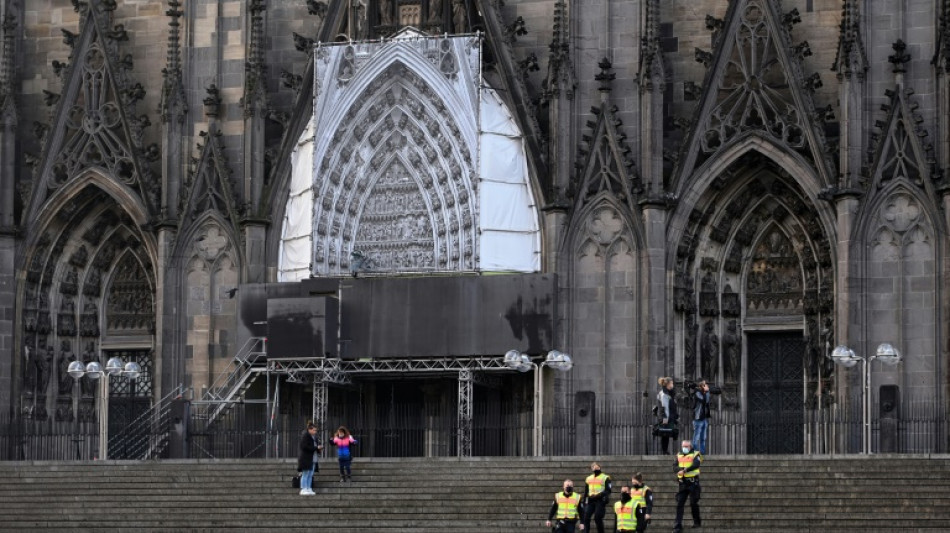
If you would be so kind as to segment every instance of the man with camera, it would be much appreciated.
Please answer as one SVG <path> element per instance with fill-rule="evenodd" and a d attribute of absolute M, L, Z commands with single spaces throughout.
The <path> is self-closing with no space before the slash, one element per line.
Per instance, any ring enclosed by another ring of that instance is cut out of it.
<path fill-rule="evenodd" d="M 693 450 L 698 452 L 702 455 L 706 455 L 706 448 L 708 433 L 708 424 L 710 413 L 709 403 L 710 399 L 710 394 L 720 394 L 721 390 L 717 387 L 711 388 L 709 384 L 704 380 L 695 384 L 687 383 L 692 393 L 694 402 L 693 431 L 692 446 Z"/>

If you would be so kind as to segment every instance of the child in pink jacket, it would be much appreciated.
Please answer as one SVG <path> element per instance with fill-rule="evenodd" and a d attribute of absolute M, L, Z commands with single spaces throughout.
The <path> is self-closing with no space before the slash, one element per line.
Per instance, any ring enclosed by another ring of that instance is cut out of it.
<path fill-rule="evenodd" d="M 350 449 L 350 445 L 357 444 L 357 440 L 353 438 L 348 430 L 344 426 L 340 426 L 337 430 L 335 435 L 329 442 L 337 447 L 338 459 L 341 478 L 339 482 L 351 481 L 351 465 L 352 459 Z"/>

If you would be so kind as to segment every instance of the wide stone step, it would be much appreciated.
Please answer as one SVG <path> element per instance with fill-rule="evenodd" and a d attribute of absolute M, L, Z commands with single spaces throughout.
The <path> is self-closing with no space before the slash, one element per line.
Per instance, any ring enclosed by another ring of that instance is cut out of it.
<path fill-rule="evenodd" d="M 289 484 L 295 468 L 294 460 L 20 463 L 0 463 L 0 529 L 11 531 L 45 531 L 61 529 L 88 531 L 254 531 L 331 529 L 336 533 L 377 531 L 396 532 L 542 531 L 548 508 L 564 477 L 581 486 L 594 457 L 566 458 L 509 458 L 357 459 L 354 463 L 354 482 L 339 484 L 335 460 L 325 459 L 316 478 L 316 496 L 302 497 Z M 705 530 L 718 532 L 795 531 L 893 531 L 892 526 L 913 530 L 950 531 L 950 462 L 947 456 L 729 457 L 709 456 L 703 467 L 703 509 Z M 668 530 L 672 524 L 676 486 L 671 457 L 606 457 L 599 461 L 615 480 L 616 489 L 636 471 L 644 472 L 657 497 L 651 530 Z M 613 525 L 613 512 L 608 512 L 608 527 Z"/>

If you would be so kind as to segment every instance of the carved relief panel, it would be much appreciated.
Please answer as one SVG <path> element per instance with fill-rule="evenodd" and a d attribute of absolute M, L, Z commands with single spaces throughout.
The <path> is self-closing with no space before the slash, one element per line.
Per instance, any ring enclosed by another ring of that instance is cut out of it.
<path fill-rule="evenodd" d="M 754 249 L 751 268 L 746 279 L 746 289 L 747 311 L 751 313 L 784 314 L 802 313 L 803 289 L 800 262 L 788 237 L 779 228 L 773 228 Z"/>
<path fill-rule="evenodd" d="M 366 86 L 345 113 L 336 131 L 315 147 L 313 269 L 317 275 L 331 275 L 382 272 L 471 271 L 478 265 L 478 182 L 475 175 L 473 137 L 462 128 L 466 118 L 456 116 L 444 98 L 451 98 L 432 76 L 460 84 L 458 53 L 469 52 L 464 44 L 444 39 L 409 40 L 404 45 L 420 53 L 429 65 L 423 70 L 398 62 L 390 65 Z M 323 51 L 316 68 L 318 81 L 331 72 L 338 84 L 318 99 L 336 100 L 346 93 L 348 85 L 383 48 L 363 43 Z"/>
<path fill-rule="evenodd" d="M 155 314 L 153 306 L 153 291 L 142 265 L 133 253 L 126 253 L 119 262 L 114 271 L 109 290 L 106 311 L 107 332 L 112 335 L 127 334 L 154 334 L 154 324 Z"/>

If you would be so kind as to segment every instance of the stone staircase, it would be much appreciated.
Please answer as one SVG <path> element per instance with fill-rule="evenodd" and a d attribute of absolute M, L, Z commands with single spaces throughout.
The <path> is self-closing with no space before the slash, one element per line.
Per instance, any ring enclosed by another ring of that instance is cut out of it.
<path fill-rule="evenodd" d="M 130 531 L 332 530 L 336 533 L 383 532 L 546 532 L 543 523 L 555 491 L 568 476 L 581 487 L 592 457 L 557 457 L 549 458 L 456 458 L 355 459 L 352 483 L 339 483 L 334 459 L 323 459 L 314 496 L 304 497 L 289 487 L 296 463 L 290 460 L 120 462 L 44 462 L 0 463 L 0 531 L 53 531 L 57 530 Z M 845 531 L 950 531 L 950 456 L 710 456 L 702 467 L 704 532 Z M 613 457 L 597 458 L 618 487 L 639 469 L 657 493 L 651 532 L 672 530 L 675 484 L 671 457 Z M 608 532 L 613 529 L 613 513 L 608 511 Z"/>

